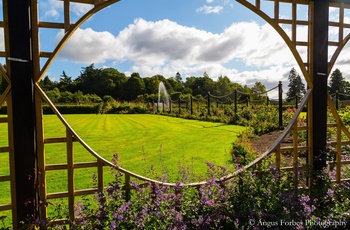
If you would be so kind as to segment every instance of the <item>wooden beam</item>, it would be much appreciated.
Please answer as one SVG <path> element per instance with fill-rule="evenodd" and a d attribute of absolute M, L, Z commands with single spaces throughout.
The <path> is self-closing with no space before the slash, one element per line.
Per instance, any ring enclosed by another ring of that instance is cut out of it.
<path fill-rule="evenodd" d="M 14 212 L 16 216 L 15 218 L 17 223 L 16 227 L 20 228 L 22 222 L 27 223 L 28 219 L 35 216 L 37 204 L 36 191 L 34 187 L 35 181 L 36 157 L 37 153 L 36 148 L 36 135 L 34 91 L 34 80 L 32 54 L 30 19 L 31 9 L 31 1 L 15 0 L 7 0 L 8 19 L 9 47 L 7 60 L 9 65 L 9 75 L 11 76 L 12 108 L 14 151 L 14 161 L 15 173 L 14 177 L 15 189 L 15 204 Z"/>

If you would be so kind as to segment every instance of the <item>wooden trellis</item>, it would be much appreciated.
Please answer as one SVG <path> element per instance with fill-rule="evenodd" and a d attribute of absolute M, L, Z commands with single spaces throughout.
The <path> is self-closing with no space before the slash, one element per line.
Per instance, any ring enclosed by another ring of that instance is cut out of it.
<path fill-rule="evenodd" d="M 54 22 L 40 21 L 38 17 L 37 0 L 24 1 L 20 0 L 2 0 L 3 12 L 3 20 L 0 24 L 4 31 L 5 45 L 5 50 L 0 52 L 0 56 L 6 59 L 6 69 L 0 65 L 0 72 L 9 85 L 0 98 L 0 107 L 6 102 L 8 114 L 0 119 L 0 123 L 8 124 L 8 144 L 0 147 L 0 154 L 8 154 L 10 175 L 0 175 L 0 182 L 10 182 L 11 192 L 11 204 L 0 204 L 0 211 L 12 210 L 13 229 L 17 229 L 20 222 L 37 210 L 40 219 L 45 220 L 47 216 L 46 206 L 40 205 L 39 200 L 45 204 L 48 200 L 56 198 L 68 198 L 69 212 L 70 219 L 74 219 L 73 207 L 76 196 L 94 193 L 103 188 L 103 166 L 115 166 L 96 153 L 78 136 L 60 114 L 41 89 L 38 84 L 60 50 L 78 27 L 95 13 L 120 0 L 56 0 L 62 2 L 63 6 L 64 18 L 62 22 Z M 298 153 L 305 150 L 309 152 L 308 165 L 314 165 L 313 152 L 322 149 L 326 144 L 325 132 L 327 128 L 327 103 L 338 123 L 328 125 L 337 128 L 337 139 L 331 144 L 336 145 L 337 152 L 336 161 L 337 172 L 336 181 L 347 179 L 341 177 L 340 170 L 342 166 L 350 163 L 346 161 L 341 161 L 340 150 L 342 145 L 348 143 L 341 141 L 341 131 L 350 139 L 349 133 L 339 118 L 326 91 L 326 80 L 340 52 L 350 38 L 350 34 L 346 34 L 346 29 L 350 29 L 350 24 L 344 21 L 344 9 L 350 9 L 350 0 L 324 0 L 320 1 L 302 0 L 272 0 L 273 16 L 270 16 L 261 9 L 262 0 L 236 0 L 266 20 L 281 36 L 293 54 L 306 80 L 309 90 L 302 103 L 308 106 L 308 117 L 307 126 L 297 128 L 297 116 L 301 109 L 301 105 L 292 121 L 273 146 L 256 160 L 234 173 L 217 179 L 223 181 L 231 179 L 243 171 L 254 166 L 270 155 L 276 154 L 276 166 L 282 170 L 292 170 L 281 166 L 281 154 L 285 151 L 293 151 L 293 164 L 298 161 Z M 42 110 L 42 100 L 47 102 L 66 128 L 66 135 L 59 138 L 45 137 Z M 93 167 L 97 168 L 98 188 L 75 190 L 74 177 L 75 169 Z M 51 170 L 67 170 L 68 190 L 49 194 L 46 190 L 46 172 Z M 40 50 L 39 28 L 64 30 L 65 34 L 54 50 Z M 66 145 L 67 163 L 51 165 L 47 164 L 45 158 L 45 147 L 53 143 L 60 143 Z M 92 162 L 74 162 L 73 143 L 80 143 L 96 160 Z M 76 22 L 72 22 L 70 18 L 71 3 L 78 4 L 90 4 L 92 8 Z M 130 191 L 130 178 L 156 183 L 160 182 L 149 179 L 117 167 L 125 176 L 125 191 Z M 289 5 L 292 13 L 292 19 L 283 19 L 280 15 L 280 7 L 281 3 Z M 299 130 L 305 130 L 309 133 L 307 145 L 299 147 L 297 134 Z M 298 5 L 307 6 L 309 13 L 309 20 L 298 20 Z M 330 6 L 339 9 L 339 21 L 333 22 L 328 20 L 328 10 Z M 285 148 L 280 146 L 282 140 L 289 132 L 293 132 L 293 146 Z M 328 36 L 328 26 L 336 27 L 339 32 L 338 41 L 329 41 Z M 308 41 L 298 40 L 298 27 L 308 27 Z M 337 48 L 328 61 L 327 49 L 332 46 Z M 306 49 L 307 57 L 302 59 L 299 52 L 299 48 Z M 326 49 L 315 49 L 321 46 L 325 38 L 327 42 Z M 283 24 L 291 27 L 291 33 L 287 34 L 284 29 Z M 187 186 L 200 186 L 206 182 L 200 182 L 186 185 Z M 29 201 L 34 202 L 29 205 L 24 205 Z M 317 145 L 315 140 L 320 141 Z"/>

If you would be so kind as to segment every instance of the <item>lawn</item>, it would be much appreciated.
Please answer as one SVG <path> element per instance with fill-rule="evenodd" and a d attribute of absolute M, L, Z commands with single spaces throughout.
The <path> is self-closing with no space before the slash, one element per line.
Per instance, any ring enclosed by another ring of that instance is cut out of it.
<path fill-rule="evenodd" d="M 77 133 L 88 144 L 99 154 L 107 160 L 111 160 L 114 153 L 119 153 L 119 165 L 130 171 L 149 177 L 156 178 L 149 169 L 153 168 L 158 175 L 167 174 L 169 182 L 175 182 L 178 178 L 179 169 L 188 168 L 191 175 L 197 175 L 193 180 L 203 179 L 207 170 L 206 162 L 212 162 L 217 165 L 232 167 L 230 151 L 233 143 L 245 127 L 192 120 L 156 115 L 91 115 L 65 115 L 64 117 Z M 67 191 L 66 170 L 47 172 L 47 192 Z M 45 137 L 64 137 L 66 130 L 55 115 L 44 115 L 44 131 Z M 46 164 L 66 163 L 65 144 L 45 144 Z M 92 174 L 97 171 L 93 169 L 75 169 L 76 189 L 89 188 L 92 184 Z M 74 143 L 74 162 L 90 161 L 94 159 L 88 152 L 81 147 L 79 143 Z M 0 154 L 0 175 L 8 174 L 8 154 Z M 0 131 L 2 137 L 7 137 L 6 126 L 2 124 Z M 1 186 L 1 194 L 8 193 L 7 186 Z M 7 138 L 1 138 L 0 146 L 6 145 Z M 112 178 L 107 167 L 105 170 L 107 179 Z M 0 203 L 9 202 L 6 198 L 2 196 Z"/>
<path fill-rule="evenodd" d="M 190 165 L 195 174 L 202 175 L 206 172 L 205 162 L 209 161 L 219 165 L 231 166 L 230 159 L 230 152 L 232 144 L 236 139 L 237 135 L 243 131 L 245 127 L 226 125 L 226 124 L 206 122 L 154 115 L 69 115 L 64 116 L 74 129 L 95 151 L 108 160 L 111 160 L 114 153 L 118 153 L 119 157 L 119 164 L 123 167 L 129 170 L 140 174 L 144 176 L 152 165 L 156 168 L 157 172 L 161 172 L 165 170 L 172 179 L 177 173 L 178 169 L 178 165 L 186 166 Z M 64 130 L 57 130 L 57 125 L 53 116 L 45 116 L 45 122 L 50 128 L 46 128 L 47 136 L 54 131 L 64 133 Z M 78 154 L 75 158 L 78 162 L 85 160 L 85 155 Z"/>

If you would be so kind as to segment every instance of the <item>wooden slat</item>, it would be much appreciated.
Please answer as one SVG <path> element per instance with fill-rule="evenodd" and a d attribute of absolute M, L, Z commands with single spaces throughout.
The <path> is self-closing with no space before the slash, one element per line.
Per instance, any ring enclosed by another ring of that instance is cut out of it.
<path fill-rule="evenodd" d="M 67 142 L 67 138 L 65 137 L 61 137 L 59 138 L 45 138 L 44 141 L 45 144 L 60 143 L 65 143 Z M 75 138 L 73 138 L 72 141 L 75 142 L 78 140 Z"/>
<path fill-rule="evenodd" d="M 291 146 L 287 147 L 282 147 L 280 148 L 281 152 L 287 152 L 292 151 L 295 149 Z M 307 146 L 298 146 L 297 149 L 299 151 L 303 151 L 308 150 L 309 147 Z"/>
<path fill-rule="evenodd" d="M 98 182 L 98 187 L 99 191 L 103 191 L 102 190 L 104 186 L 104 182 L 103 167 L 103 162 L 99 161 L 97 162 L 98 164 L 98 178 L 97 176 Z"/>
<path fill-rule="evenodd" d="M 0 153 L 9 152 L 10 152 L 10 147 L 6 146 L 4 147 L 0 147 Z"/>
<path fill-rule="evenodd" d="M 337 132 L 337 142 L 338 144 L 336 146 L 336 181 L 339 183 L 341 179 L 341 143 L 341 125 L 342 124 L 338 123 Z"/>
<path fill-rule="evenodd" d="M 74 167 L 75 169 L 84 168 L 98 167 L 98 162 L 80 162 L 78 163 L 74 163 Z"/>
<path fill-rule="evenodd" d="M 73 145 L 72 134 L 68 128 L 66 130 L 67 141 L 66 146 L 67 157 L 68 175 L 68 193 L 69 193 L 68 197 L 69 217 L 72 220 L 74 220 L 75 216 L 74 215 L 74 162 Z"/>
<path fill-rule="evenodd" d="M 45 168 L 46 171 L 57 170 L 64 170 L 68 168 L 67 164 L 49 164 L 51 165 L 46 165 Z"/>
<path fill-rule="evenodd" d="M 74 196 L 80 196 L 94 194 L 98 192 L 99 191 L 98 188 L 90 188 L 92 189 L 87 189 L 77 190 L 74 192 Z"/>
<path fill-rule="evenodd" d="M 0 123 L 7 123 L 8 122 L 8 118 L 6 117 L 1 117 L 0 119 Z"/>
<path fill-rule="evenodd" d="M 73 166 L 74 169 L 87 168 L 98 167 L 98 162 L 80 162 L 78 163 L 74 163 Z M 63 164 L 49 164 L 45 166 L 45 170 L 49 171 L 56 170 L 63 170 L 68 169 L 68 165 L 65 163 L 61 163 Z"/>
<path fill-rule="evenodd" d="M 331 41 L 329 41 L 328 44 L 330 46 L 337 46 L 337 47 L 341 44 L 339 42 Z"/>
<path fill-rule="evenodd" d="M 68 197 L 68 191 L 63 192 L 51 193 L 47 194 L 46 198 L 49 199 L 53 199 L 64 198 Z"/>
<path fill-rule="evenodd" d="M 2 175 L 4 176 L 0 176 L 0 182 L 10 181 L 11 180 L 11 176 L 9 175 Z"/>
<path fill-rule="evenodd" d="M 10 209 L 12 209 L 12 205 L 10 204 L 3 204 L 5 205 L 0 205 L 0 211 L 12 210 Z"/>
<path fill-rule="evenodd" d="M 281 155 L 280 146 L 281 145 L 277 146 L 277 149 L 275 155 L 276 153 L 276 159 L 275 157 L 276 163 L 275 161 L 276 165 L 276 168 L 279 169 L 280 169 L 281 165 Z"/>
<path fill-rule="evenodd" d="M 42 28 L 58 29 L 64 29 L 65 26 L 64 23 L 52 22 L 44 22 L 42 21 L 38 23 L 39 27 Z"/>
<path fill-rule="evenodd" d="M 46 52 L 40 51 L 39 56 L 43 58 L 51 58 L 53 54 L 52 52 Z"/>
<path fill-rule="evenodd" d="M 290 19 L 279 19 L 278 18 L 277 23 L 282 24 L 292 24 L 293 21 Z M 295 21 L 296 25 L 303 25 L 308 26 L 308 21 L 298 20 Z"/>
<path fill-rule="evenodd" d="M 89 4 L 95 4 L 96 0 L 70 0 L 70 2 L 80 3 Z M 102 1 L 97 1 L 100 2 Z"/>
<path fill-rule="evenodd" d="M 309 45 L 308 42 L 302 41 L 296 41 L 295 45 L 296 43 L 296 46 L 303 46 L 307 47 Z"/>
<path fill-rule="evenodd" d="M 98 192 L 98 188 L 90 188 L 92 189 L 87 189 L 75 190 L 73 194 L 75 196 L 80 196 L 93 194 L 97 192 Z M 54 199 L 63 198 L 67 198 L 69 195 L 68 191 L 63 191 L 65 192 L 61 192 L 51 193 L 47 194 L 47 199 Z"/>

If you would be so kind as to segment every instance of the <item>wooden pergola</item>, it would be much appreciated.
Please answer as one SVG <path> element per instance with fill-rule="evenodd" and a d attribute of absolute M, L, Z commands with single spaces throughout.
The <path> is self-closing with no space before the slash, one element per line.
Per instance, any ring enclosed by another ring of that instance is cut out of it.
<path fill-rule="evenodd" d="M 20 222 L 36 213 L 45 219 L 47 210 L 41 210 L 38 203 L 40 199 L 46 199 L 45 182 L 45 153 L 43 129 L 42 101 L 45 96 L 37 84 L 67 40 L 82 23 L 95 13 L 120 0 L 57 0 L 63 2 L 64 10 L 64 21 L 60 23 L 39 21 L 37 9 L 37 0 L 2 0 L 4 20 L 0 24 L 4 28 L 5 42 L 5 51 L 0 53 L 6 60 L 6 69 L 0 65 L 0 72 L 9 84 L 5 92 L 0 98 L 0 105 L 6 100 L 8 109 L 8 118 L 0 120 L 0 122 L 8 122 L 9 146 L 5 148 L 0 148 L 2 152 L 8 151 L 10 156 L 11 177 L 0 177 L 0 181 L 11 180 L 12 207 L 5 206 L 0 207 L 0 211 L 12 209 L 14 226 L 16 230 Z M 274 14 L 271 18 L 260 7 L 262 0 L 249 1 L 245 0 L 236 0 L 263 18 L 280 34 L 293 54 L 304 76 L 312 95 L 308 103 L 308 163 L 312 166 L 314 171 L 319 171 L 326 166 L 326 160 L 322 157 L 326 146 L 327 122 L 327 104 L 331 103 L 327 91 L 327 79 L 338 55 L 350 38 L 350 34 L 345 34 L 345 29 L 350 29 L 350 24 L 344 23 L 344 9 L 350 9 L 350 0 L 266 0 L 273 3 Z M 39 28 L 63 29 L 66 33 L 54 51 L 44 51 L 40 49 Z M 70 6 L 72 2 L 93 5 L 92 9 L 76 22 L 72 23 L 70 19 Z M 280 18 L 280 3 L 289 3 L 292 10 L 292 20 Z M 303 21 L 297 19 L 297 7 L 300 4 L 308 6 L 309 14 L 308 20 Z M 297 41 L 297 26 L 307 26 L 309 32 L 308 41 Z M 339 31 L 339 38 L 336 42 L 328 40 L 328 32 L 329 26 L 337 27 Z M 333 22 L 329 21 L 329 7 L 339 8 L 339 22 Z M 63 138 L 67 145 L 68 156 L 71 150 L 72 140 L 75 134 L 67 131 L 67 137 Z M 62 168 L 66 167 L 68 171 L 68 177 L 72 177 L 74 165 L 68 157 L 68 166 L 59 166 Z M 298 47 L 306 47 L 308 53 L 307 60 L 303 60 L 298 51 Z M 335 46 L 336 50 L 329 61 L 328 46 Z M 281 25 L 291 25 L 291 35 L 287 35 Z M 74 193 L 74 184 L 72 181 L 69 185 L 68 193 Z M 74 194 L 70 194 L 68 196 L 74 198 Z M 45 59 L 44 63 L 40 62 Z"/>

